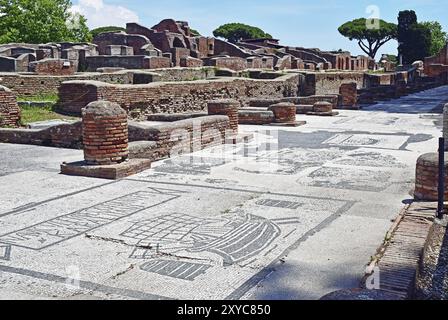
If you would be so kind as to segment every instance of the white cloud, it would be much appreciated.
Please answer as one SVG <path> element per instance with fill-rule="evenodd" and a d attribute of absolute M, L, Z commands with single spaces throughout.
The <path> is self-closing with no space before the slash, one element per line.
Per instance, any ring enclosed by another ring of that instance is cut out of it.
<path fill-rule="evenodd" d="M 75 13 L 80 13 L 88 19 L 87 23 L 90 28 L 95 28 L 105 26 L 119 26 L 124 27 L 127 22 L 139 22 L 139 18 L 136 12 L 122 6 L 106 4 L 103 0 L 79 0 L 77 5 L 72 6 L 71 11 Z"/>

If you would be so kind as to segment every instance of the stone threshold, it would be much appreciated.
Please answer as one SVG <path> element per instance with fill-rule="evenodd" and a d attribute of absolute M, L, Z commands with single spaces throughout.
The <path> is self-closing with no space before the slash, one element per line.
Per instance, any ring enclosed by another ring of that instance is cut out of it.
<path fill-rule="evenodd" d="M 61 166 L 61 174 L 76 176 L 114 180 L 122 179 L 136 174 L 151 168 L 151 160 L 145 159 L 131 159 L 129 160 L 118 164 L 106 165 L 88 165 L 85 161 L 81 161 L 72 163 L 63 163 Z"/>

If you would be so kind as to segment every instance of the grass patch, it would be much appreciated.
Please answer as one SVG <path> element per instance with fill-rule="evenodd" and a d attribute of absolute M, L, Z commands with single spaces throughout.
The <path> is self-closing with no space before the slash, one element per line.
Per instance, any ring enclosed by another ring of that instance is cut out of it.
<path fill-rule="evenodd" d="M 58 100 L 58 95 L 54 93 L 41 93 L 43 94 L 39 94 L 30 96 L 19 96 L 17 97 L 17 101 L 21 102 L 26 101 L 36 102 L 47 101 L 56 103 Z"/>
<path fill-rule="evenodd" d="M 44 107 L 25 106 L 21 107 L 21 124 L 26 125 L 30 123 L 43 121 L 54 120 L 75 120 L 80 118 L 68 116 L 56 113 L 54 105 L 48 105 Z"/>

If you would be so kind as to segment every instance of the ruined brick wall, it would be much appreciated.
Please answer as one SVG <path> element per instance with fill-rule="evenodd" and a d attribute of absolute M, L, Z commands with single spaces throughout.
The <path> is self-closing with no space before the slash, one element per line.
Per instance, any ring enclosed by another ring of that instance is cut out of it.
<path fill-rule="evenodd" d="M 40 75 L 72 75 L 76 72 L 75 67 L 71 62 L 67 60 L 57 59 L 46 59 L 30 63 L 29 68 L 29 72 L 34 72 Z"/>
<path fill-rule="evenodd" d="M 134 74 L 131 69 L 112 73 L 87 73 L 77 74 L 70 76 L 27 75 L 12 73 L 0 73 L 0 85 L 7 87 L 17 96 L 29 96 L 41 94 L 57 94 L 59 88 L 64 81 L 90 80 L 116 84 L 133 84 Z M 204 67 L 202 68 L 167 68 L 152 70 L 150 71 L 159 75 L 154 79 L 158 81 L 183 81 L 200 80 L 215 76 L 215 69 L 211 67 Z"/>
<path fill-rule="evenodd" d="M 59 99 L 57 107 L 61 112 L 66 113 L 72 114 L 81 115 L 81 110 L 85 107 L 90 103 L 98 100 L 98 89 L 96 84 L 100 84 L 103 82 L 87 81 L 70 81 L 62 83 L 64 84 L 59 87 L 58 93 Z"/>
<path fill-rule="evenodd" d="M 250 54 L 239 47 L 233 44 L 223 40 L 219 39 L 215 39 L 214 44 L 214 55 L 228 55 L 234 57 L 246 58 L 250 56 Z"/>
<path fill-rule="evenodd" d="M 238 100 L 243 105 L 247 104 L 248 100 L 255 97 L 264 97 L 279 98 L 297 96 L 300 83 L 300 75 L 290 74 L 271 80 L 258 80 L 242 78 L 232 78 L 209 81 L 174 82 L 154 83 L 142 85 L 114 85 L 98 82 L 81 81 L 64 83 L 60 92 L 60 107 L 62 111 L 79 114 L 82 107 L 95 100 L 105 100 L 118 103 L 122 107 L 130 112 L 131 116 L 138 119 L 146 119 L 146 115 L 157 113 L 179 113 L 191 111 L 201 111 L 206 110 L 207 102 L 216 98 L 232 98 Z"/>
<path fill-rule="evenodd" d="M 78 149 L 82 148 L 82 128 L 81 121 L 71 124 L 64 124 L 41 130 L 33 129 L 0 129 L 0 142 L 8 143 L 36 145 L 56 147 L 65 148 Z"/>
<path fill-rule="evenodd" d="M 262 69 L 263 67 L 263 58 L 259 57 L 251 57 L 246 59 L 247 63 L 247 68 L 250 69 Z"/>
<path fill-rule="evenodd" d="M 278 60 L 274 68 L 277 70 L 280 70 L 291 69 L 292 65 L 292 63 L 291 56 L 285 56 L 279 59 Z"/>
<path fill-rule="evenodd" d="M 180 58 L 180 67 L 192 68 L 201 67 L 203 66 L 203 61 L 200 59 L 198 59 L 191 57 Z"/>
<path fill-rule="evenodd" d="M 448 63 L 447 65 L 439 64 L 432 64 L 428 65 L 425 65 L 425 74 L 430 77 L 438 77 L 444 74 L 448 74 Z"/>
<path fill-rule="evenodd" d="M 18 127 L 20 124 L 20 109 L 18 105 L 15 97 L 13 93 L 7 88 L 3 86 L 0 86 L 0 127 Z"/>
<path fill-rule="evenodd" d="M 448 43 L 437 55 L 430 57 L 425 58 L 424 64 L 425 66 L 425 73 L 426 71 L 426 67 L 432 64 L 437 64 L 448 65 Z"/>
<path fill-rule="evenodd" d="M 345 83 L 340 86 L 340 94 L 342 97 L 342 106 L 348 108 L 354 108 L 357 104 L 358 97 L 357 96 L 357 85 L 354 81 L 350 83 Z"/>
<path fill-rule="evenodd" d="M 364 87 L 364 73 L 360 72 L 327 72 L 323 73 L 305 73 L 305 82 L 301 92 L 303 96 L 314 95 L 339 94 L 339 89 L 342 83 L 347 83 L 356 82 L 359 89 Z"/>
<path fill-rule="evenodd" d="M 150 69 L 170 68 L 171 66 L 171 62 L 169 58 L 163 57 L 148 57 L 147 60 L 147 68 Z"/>
<path fill-rule="evenodd" d="M 206 65 L 211 66 L 213 66 L 217 68 L 224 68 L 236 71 L 241 71 L 247 69 L 247 63 L 246 59 L 241 58 L 237 57 L 216 57 L 218 58 L 214 58 L 206 60 Z"/>
<path fill-rule="evenodd" d="M 133 48 L 134 54 L 140 54 L 141 48 L 146 45 L 151 44 L 148 38 L 144 36 L 140 35 L 135 35 L 127 34 L 124 32 L 111 32 L 109 33 L 102 33 L 96 36 L 93 42 L 98 46 L 98 50 L 100 55 L 107 55 L 108 46 L 113 45 L 129 46 Z"/>
<path fill-rule="evenodd" d="M 119 72 L 115 73 L 111 73 L 107 74 L 103 73 L 90 73 L 78 74 L 71 76 L 58 76 L 36 75 L 22 75 L 15 73 L 0 73 L 0 85 L 10 88 L 13 93 L 18 96 L 29 96 L 41 94 L 57 94 L 59 88 L 64 81 L 77 80 L 94 80 L 114 83 L 131 84 L 133 80 L 132 74 L 124 72 Z"/>
<path fill-rule="evenodd" d="M 148 140 L 157 142 L 157 147 L 153 150 L 155 159 L 161 159 L 169 157 L 174 148 L 178 150 L 180 149 L 187 150 L 187 152 L 197 151 L 205 148 L 222 144 L 224 141 L 226 131 L 230 129 L 230 124 L 228 116 L 208 116 L 192 119 L 188 119 L 166 124 L 163 124 L 148 128 L 134 124 L 129 126 L 129 141 L 137 141 Z M 176 137 L 184 136 L 180 132 L 185 130 L 188 134 L 188 139 L 176 139 Z"/>
<path fill-rule="evenodd" d="M 175 68 L 166 68 L 154 70 L 151 70 L 152 72 L 157 73 L 159 77 L 158 81 L 162 82 L 181 81 L 204 80 L 211 77 L 215 77 L 215 68 L 211 67 L 189 68 L 181 68 L 177 67 Z"/>
<path fill-rule="evenodd" d="M 147 69 L 151 68 L 166 67 L 164 66 L 159 66 L 158 64 L 150 66 L 149 57 L 141 55 L 129 56 L 108 56 L 105 55 L 101 56 L 94 56 L 86 57 L 86 65 L 87 71 L 93 72 L 102 67 L 118 67 L 128 69 Z M 150 57 L 153 58 L 160 58 L 158 57 Z"/>
<path fill-rule="evenodd" d="M 172 135 L 181 130 L 185 130 L 189 132 L 191 141 L 185 141 L 190 146 L 201 146 L 204 148 L 216 144 L 221 144 L 226 131 L 229 129 L 229 118 L 225 116 L 209 116 L 198 118 L 179 121 L 148 127 L 135 122 L 129 122 L 128 132 L 129 142 L 142 141 L 153 141 L 157 142 L 157 147 L 154 151 L 153 159 L 161 159 L 169 156 L 172 147 L 180 143 L 175 139 L 171 141 Z M 45 129 L 4 129 L 0 128 L 0 142 L 7 143 L 48 146 L 54 147 L 74 149 L 83 149 L 83 134 L 82 121 L 71 124 L 64 124 Z M 215 128 L 219 134 L 218 140 L 210 131 Z M 197 130 L 193 135 L 193 129 Z"/>

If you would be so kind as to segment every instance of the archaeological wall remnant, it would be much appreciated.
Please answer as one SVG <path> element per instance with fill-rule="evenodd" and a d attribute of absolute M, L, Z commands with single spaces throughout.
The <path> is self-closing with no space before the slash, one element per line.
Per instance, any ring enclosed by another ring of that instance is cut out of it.
<path fill-rule="evenodd" d="M 238 133 L 239 117 L 238 111 L 239 113 L 240 104 L 237 100 L 229 99 L 221 99 L 217 100 L 213 100 L 208 103 L 207 107 L 209 115 L 224 115 L 228 117 L 230 122 L 229 123 L 230 128 L 234 133 Z"/>
<path fill-rule="evenodd" d="M 18 127 L 20 124 L 21 113 L 16 98 L 10 89 L 0 85 L 0 127 Z"/>
<path fill-rule="evenodd" d="M 255 97 L 270 97 L 274 98 L 297 97 L 300 83 L 300 76 L 296 74 L 288 74 L 272 80 L 262 80 L 243 78 L 224 78 L 213 80 L 182 82 L 165 82 L 140 85 L 116 85 L 93 81 L 69 81 L 62 84 L 59 91 L 60 100 L 59 105 L 60 110 L 66 113 L 79 114 L 84 107 L 92 101 L 105 100 L 117 103 L 129 112 L 130 116 L 136 119 L 145 120 L 148 115 L 156 113 L 179 113 L 206 110 L 208 101 L 218 98 L 232 98 L 237 100 L 243 105 L 247 104 L 249 99 Z"/>

